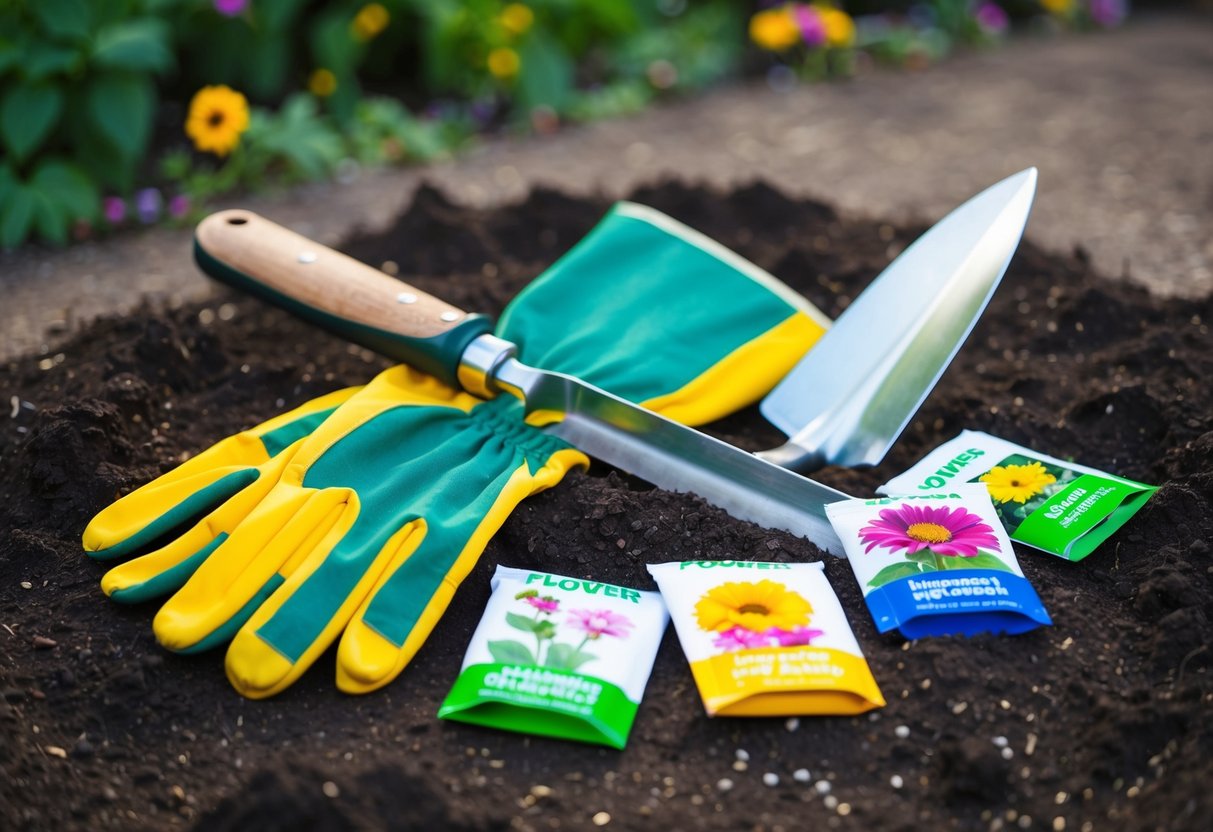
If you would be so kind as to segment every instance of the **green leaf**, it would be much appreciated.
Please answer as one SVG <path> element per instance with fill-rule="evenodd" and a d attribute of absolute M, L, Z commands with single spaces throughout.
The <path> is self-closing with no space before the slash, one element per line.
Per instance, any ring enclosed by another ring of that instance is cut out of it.
<path fill-rule="evenodd" d="M 86 99 L 87 115 L 106 140 L 127 159 L 134 159 L 142 154 L 148 140 L 155 101 L 155 89 L 150 79 L 137 75 L 110 73 L 96 77 L 88 91 Z"/>
<path fill-rule="evenodd" d="M 64 161 L 52 159 L 40 164 L 31 178 L 30 185 L 39 194 L 45 196 L 68 219 L 93 219 L 97 216 L 100 200 L 98 189 L 91 179 L 78 168 Z"/>
<path fill-rule="evenodd" d="M 59 90 L 50 86 L 18 83 L 7 92 L 0 103 L 0 137 L 17 162 L 22 161 L 38 148 L 57 123 L 63 108 L 63 96 Z"/>
<path fill-rule="evenodd" d="M 506 621 L 510 626 L 523 631 L 532 633 L 536 631 L 537 626 L 540 622 L 536 620 L 520 614 L 509 612 L 506 615 Z"/>
<path fill-rule="evenodd" d="M 521 65 L 516 90 L 517 97 L 525 112 L 536 106 L 545 105 L 559 111 L 565 103 L 573 87 L 574 66 L 571 59 L 558 42 L 535 33 L 520 50 Z"/>
<path fill-rule="evenodd" d="M 0 247 L 7 248 L 15 247 L 26 239 L 33 221 L 35 200 L 30 190 L 18 182 L 9 188 L 7 197 L 0 204 Z"/>
<path fill-rule="evenodd" d="M 69 74 L 77 69 L 83 62 L 82 52 L 75 48 L 54 45 L 42 42 L 38 42 L 30 45 L 22 62 L 21 69 L 26 78 L 32 81 L 38 81 L 52 76 Z"/>
<path fill-rule="evenodd" d="M 98 66 L 138 71 L 163 72 L 173 67 L 174 57 L 170 47 L 170 30 L 164 21 L 151 18 L 141 18 L 113 23 L 102 28 L 95 37 L 92 59 Z"/>
<path fill-rule="evenodd" d="M 495 662 L 506 664 L 536 665 L 535 657 L 527 647 L 519 642 L 510 640 L 488 642 L 488 649 Z"/>
<path fill-rule="evenodd" d="M 32 188 L 30 190 L 34 201 L 33 210 L 33 225 L 35 229 L 42 238 L 57 245 L 62 245 L 67 242 L 68 232 L 68 218 L 62 208 L 54 203 L 47 195 Z"/>
<path fill-rule="evenodd" d="M 941 563 L 945 569 L 990 569 L 1009 572 L 1014 571 L 995 555 L 984 551 L 979 551 L 975 557 L 941 557 Z"/>
<path fill-rule="evenodd" d="M 73 39 L 84 39 L 88 37 L 93 23 L 91 5 L 85 0 L 37 0 L 28 4 L 30 9 L 38 19 L 44 32 L 54 37 Z"/>
<path fill-rule="evenodd" d="M 868 583 L 868 587 L 877 588 L 902 578 L 913 577 L 928 572 L 936 571 L 933 565 L 929 567 L 924 563 L 900 562 L 886 567 L 879 571 Z"/>
<path fill-rule="evenodd" d="M 565 644 L 551 644 L 544 666 L 555 669 L 574 671 L 582 665 L 597 658 L 592 654 L 576 650 L 573 646 Z"/>

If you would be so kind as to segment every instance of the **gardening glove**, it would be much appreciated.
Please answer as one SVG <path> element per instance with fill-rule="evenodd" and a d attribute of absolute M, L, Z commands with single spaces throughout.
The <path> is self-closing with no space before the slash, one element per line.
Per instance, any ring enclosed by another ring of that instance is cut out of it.
<path fill-rule="evenodd" d="M 251 495 L 217 490 L 205 498 L 183 496 L 181 491 L 158 489 L 178 503 L 155 508 L 158 480 L 101 513 L 86 533 L 86 546 L 95 557 L 129 553 L 132 539 L 170 538 L 164 548 L 110 571 L 106 589 L 117 597 L 139 598 L 173 589 L 190 578 L 155 618 L 156 637 L 170 649 L 195 651 L 235 636 L 227 657 L 228 677 L 243 694 L 261 698 L 287 687 L 344 630 L 338 656 L 338 686 L 351 693 L 372 690 L 394 679 L 420 646 L 488 540 L 522 498 L 557 483 L 569 468 L 588 463 L 584 455 L 522 420 L 522 405 L 508 396 L 484 402 L 404 367 L 395 367 L 352 396 L 307 437 L 270 460 L 282 467 L 274 488 Z M 519 295 L 503 316 L 497 333 L 518 344 L 524 362 L 574 374 L 673 417 L 696 424 L 719 417 L 762 396 L 823 331 L 824 318 L 774 279 L 658 213 L 627 204 L 619 206 L 584 241 Z M 226 500 L 200 521 L 189 525 L 207 500 Z"/>

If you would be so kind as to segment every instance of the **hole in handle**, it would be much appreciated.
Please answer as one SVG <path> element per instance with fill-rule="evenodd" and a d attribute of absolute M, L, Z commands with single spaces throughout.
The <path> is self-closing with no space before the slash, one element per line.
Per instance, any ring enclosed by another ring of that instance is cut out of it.
<path fill-rule="evenodd" d="M 234 225 L 243 225 L 248 223 L 248 219 L 246 217 L 238 216 L 234 216 L 229 218 L 225 221 L 229 224 Z"/>

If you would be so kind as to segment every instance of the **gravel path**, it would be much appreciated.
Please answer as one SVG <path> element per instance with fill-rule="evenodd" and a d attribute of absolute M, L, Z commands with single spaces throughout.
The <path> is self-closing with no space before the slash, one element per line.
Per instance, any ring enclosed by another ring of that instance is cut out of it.
<path fill-rule="evenodd" d="M 1040 168 L 1040 190 L 1027 236 L 1045 247 L 1063 250 L 1081 243 L 1104 274 L 1136 281 L 1161 294 L 1205 295 L 1213 285 L 1213 17 L 1192 15 L 1140 16 L 1118 32 L 1050 39 L 1021 39 L 999 50 L 966 55 L 920 73 L 874 73 L 846 83 L 805 86 L 779 93 L 758 82 L 740 84 L 630 118 L 565 131 L 550 137 L 490 142 L 450 163 L 365 176 L 351 184 L 314 186 L 245 200 L 244 205 L 327 243 L 337 242 L 354 227 L 386 227 L 421 182 L 436 183 L 458 201 L 482 205 L 518 198 L 534 185 L 623 196 L 636 185 L 672 176 L 722 186 L 764 178 L 792 194 L 815 196 L 846 212 L 899 219 L 935 219 L 981 187 L 1030 164 Z M 57 251 L 31 249 L 0 255 L 0 289 L 5 299 L 0 358 L 30 351 L 51 352 L 58 337 L 94 316 L 126 310 L 146 298 L 169 304 L 204 296 L 212 289 L 189 261 L 190 232 L 159 229 Z"/>

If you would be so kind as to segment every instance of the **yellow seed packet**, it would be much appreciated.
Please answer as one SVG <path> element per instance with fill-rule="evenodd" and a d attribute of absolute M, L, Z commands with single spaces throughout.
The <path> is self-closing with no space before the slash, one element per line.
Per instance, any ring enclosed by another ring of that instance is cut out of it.
<path fill-rule="evenodd" d="M 709 716 L 853 715 L 886 705 L 820 562 L 795 564 L 723 560 L 678 562 L 647 566 L 661 590 Z"/>

